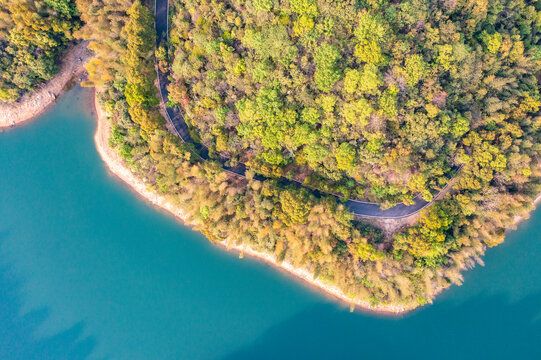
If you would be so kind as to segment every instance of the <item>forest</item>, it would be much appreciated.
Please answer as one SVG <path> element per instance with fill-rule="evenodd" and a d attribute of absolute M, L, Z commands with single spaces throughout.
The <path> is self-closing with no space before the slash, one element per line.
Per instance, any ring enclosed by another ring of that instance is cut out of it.
<path fill-rule="evenodd" d="M 169 41 L 156 45 L 152 4 L 129 0 L 75 0 L 78 24 L 70 36 L 91 41 L 89 47 L 96 55 L 87 67 L 89 79 L 82 85 L 98 87 L 100 102 L 113 121 L 110 142 L 129 167 L 151 186 L 181 208 L 211 241 L 244 244 L 309 271 L 324 282 L 338 287 L 349 297 L 376 306 L 397 305 L 410 309 L 431 301 L 443 289 L 462 282 L 462 272 L 481 262 L 486 248 L 500 244 L 519 216 L 527 216 L 540 190 L 541 125 L 539 92 L 541 3 L 525 0 L 451 0 L 431 1 L 343 0 L 172 0 Z M 383 208 L 399 202 L 409 203 L 418 194 L 428 201 L 453 177 L 452 190 L 416 217 L 413 225 L 390 234 L 353 217 L 335 196 L 316 197 L 308 188 L 379 202 Z M 215 158 L 222 156 L 247 164 L 247 180 L 227 174 L 216 161 L 201 162 L 193 148 L 168 131 L 160 114 L 155 79 L 155 64 L 172 72 L 169 105 L 182 108 L 194 137 L 207 146 Z M 19 38 L 9 31 L 15 22 L 2 24 L 2 52 Z M 283 176 L 296 179 L 306 186 L 283 186 L 276 178 Z M 24 89 L 3 78 L 2 93 Z M 256 172 L 268 176 L 270 180 L 255 180 Z"/>
<path fill-rule="evenodd" d="M 188 0 L 175 2 L 176 15 L 171 32 L 171 68 L 175 82 L 171 87 L 171 102 L 182 107 L 194 131 L 214 153 L 246 163 L 263 175 L 292 177 L 308 186 L 349 198 L 368 199 L 389 206 L 398 202 L 410 203 L 418 193 L 428 202 L 446 183 L 449 176 L 464 162 L 465 140 L 481 117 L 490 118 L 511 102 L 536 100 L 536 9 L 520 1 L 499 2 L 449 1 L 324 1 L 295 0 L 283 1 L 222 1 Z M 486 172 L 500 171 L 506 165 L 500 149 L 491 148 Z M 521 95 L 507 93 L 518 88 Z"/>
<path fill-rule="evenodd" d="M 35 89 L 37 85 L 50 79 L 56 74 L 58 60 L 68 43 L 75 39 L 73 34 L 81 25 L 78 11 L 75 4 L 72 0 L 46 0 L 42 1 L 20 0 L 0 0 L 0 101 L 11 102 L 18 100 L 26 92 Z"/>

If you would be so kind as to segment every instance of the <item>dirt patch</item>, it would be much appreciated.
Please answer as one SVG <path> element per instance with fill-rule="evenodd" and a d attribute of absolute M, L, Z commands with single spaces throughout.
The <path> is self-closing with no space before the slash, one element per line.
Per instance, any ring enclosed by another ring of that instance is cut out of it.
<path fill-rule="evenodd" d="M 420 213 L 416 213 L 412 215 L 404 218 L 392 219 L 369 218 L 365 217 L 355 216 L 355 219 L 367 224 L 369 224 L 382 230 L 384 234 L 386 239 L 391 239 L 392 235 L 402 230 L 414 225 L 419 220 Z"/>

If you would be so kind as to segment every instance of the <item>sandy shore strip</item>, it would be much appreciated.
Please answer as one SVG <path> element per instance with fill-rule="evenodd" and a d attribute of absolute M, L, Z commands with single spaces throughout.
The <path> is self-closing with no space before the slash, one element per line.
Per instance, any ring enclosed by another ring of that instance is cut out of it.
<path fill-rule="evenodd" d="M 529 220 L 530 217 L 532 212 L 536 210 L 534 209 L 533 210 L 529 212 L 525 215 L 515 215 L 513 221 L 512 227 L 506 229 L 506 232 L 513 231 L 517 229 L 518 225 L 522 222 L 526 220 Z M 541 192 L 537 197 L 531 204 L 535 207 L 541 203 Z"/>
<path fill-rule="evenodd" d="M 123 161 L 108 144 L 110 121 L 103 110 L 95 98 L 95 109 L 97 116 L 97 128 L 94 139 L 98 152 L 110 171 L 119 178 L 130 186 L 136 192 L 152 204 L 167 211 L 188 226 L 194 226 L 195 224 L 187 223 L 185 211 L 173 205 L 163 197 L 148 188 L 144 182 L 132 173 L 130 169 L 126 167 Z M 367 302 L 355 299 L 351 299 L 347 296 L 337 287 L 326 284 L 318 279 L 314 279 L 312 274 L 307 270 L 302 268 L 298 268 L 286 262 L 278 263 L 273 255 L 258 252 L 247 246 L 239 246 L 235 245 L 230 241 L 225 241 L 218 244 L 229 250 L 234 250 L 240 253 L 240 257 L 246 254 L 263 261 L 273 266 L 275 266 L 321 290 L 328 294 L 345 302 L 346 304 L 351 305 L 374 312 L 389 314 L 400 314 L 410 310 L 400 306 L 372 306 Z"/>
<path fill-rule="evenodd" d="M 116 176 L 128 185 L 137 193 L 152 204 L 165 210 L 184 222 L 186 221 L 186 216 L 182 209 L 177 208 L 167 201 L 161 196 L 154 191 L 148 189 L 148 186 L 139 178 L 125 165 L 123 160 L 118 155 L 109 145 L 108 141 L 110 134 L 110 121 L 107 115 L 94 96 L 96 117 L 97 119 L 97 127 L 94 139 L 96 147 L 100 156 L 107 166 L 111 173 Z"/>
<path fill-rule="evenodd" d="M 49 81 L 41 85 L 34 91 L 25 94 L 16 102 L 12 103 L 0 102 L 0 128 L 12 127 L 34 118 L 46 111 L 50 105 L 54 104 L 57 98 L 61 94 L 72 79 L 83 75 L 85 71 L 84 66 L 89 59 L 89 54 L 87 48 L 88 42 L 84 41 L 74 45 L 70 45 L 63 55 L 58 73 Z"/>

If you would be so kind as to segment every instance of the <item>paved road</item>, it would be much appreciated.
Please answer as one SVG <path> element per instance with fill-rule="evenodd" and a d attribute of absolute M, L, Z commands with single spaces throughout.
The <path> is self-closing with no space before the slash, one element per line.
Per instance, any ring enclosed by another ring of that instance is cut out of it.
<path fill-rule="evenodd" d="M 407 205 L 400 203 L 388 209 L 382 210 L 379 204 L 354 200 L 348 200 L 344 203 L 354 215 L 362 217 L 389 219 L 395 219 L 407 217 L 416 213 L 432 203 L 424 200 L 419 196 L 417 196 L 413 205 Z M 195 142 L 191 136 L 183 115 L 181 109 L 177 108 L 171 108 L 167 106 L 168 93 L 167 86 L 169 83 L 168 77 L 169 73 L 163 73 L 158 70 L 160 96 L 168 116 L 168 120 L 177 134 L 184 142 L 193 143 L 201 158 L 205 160 L 209 159 L 207 148 L 199 143 Z M 159 44 L 167 39 L 168 31 L 168 0 L 156 0 L 155 18 L 155 26 L 157 33 L 157 43 Z M 244 164 L 239 164 L 234 167 L 226 166 L 227 159 L 222 158 L 217 160 L 221 163 L 225 170 L 241 177 L 245 176 L 246 168 Z M 282 177 L 279 181 L 285 185 L 294 184 L 302 186 L 298 183 Z M 267 178 L 257 174 L 256 179 L 263 180 Z M 317 196 L 322 196 L 318 191 L 309 190 Z"/>

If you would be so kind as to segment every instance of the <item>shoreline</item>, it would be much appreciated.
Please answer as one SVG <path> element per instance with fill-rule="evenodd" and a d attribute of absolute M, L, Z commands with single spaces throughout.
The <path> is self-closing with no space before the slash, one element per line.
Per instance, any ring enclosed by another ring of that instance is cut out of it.
<path fill-rule="evenodd" d="M 541 194 L 540 192 L 535 200 L 531 203 L 533 207 L 533 210 L 529 211 L 526 215 L 515 215 L 513 223 L 511 228 L 508 228 L 505 230 L 506 232 L 513 231 L 517 230 L 518 226 L 521 222 L 529 220 L 531 213 L 535 211 L 537 207 L 541 202 Z"/>
<path fill-rule="evenodd" d="M 98 103 L 96 98 L 97 90 L 95 90 L 94 99 L 95 114 L 97 125 L 94 140 L 97 151 L 111 173 L 125 183 L 141 197 L 155 206 L 170 213 L 178 220 L 182 221 L 184 225 L 192 227 L 197 224 L 187 222 L 187 217 L 183 210 L 174 206 L 163 197 L 148 188 L 146 184 L 132 173 L 124 164 L 122 160 L 108 144 L 110 122 L 106 114 Z M 350 306 L 350 311 L 354 307 L 374 313 L 393 315 L 400 315 L 415 309 L 401 306 L 372 306 L 367 302 L 359 300 L 353 300 L 346 296 L 338 287 L 326 284 L 318 279 L 314 279 L 312 274 L 304 268 L 298 268 L 286 262 L 278 263 L 273 255 L 256 251 L 247 245 L 234 245 L 227 240 L 222 242 L 211 242 L 223 247 L 227 250 L 233 250 L 239 253 L 239 259 L 245 254 L 262 261 L 287 273 L 315 288 Z"/>
<path fill-rule="evenodd" d="M 0 130 L 6 128 L 14 127 L 32 120 L 41 115 L 51 107 L 65 90 L 70 81 L 75 78 L 83 75 L 85 71 L 84 67 L 89 58 L 87 47 L 88 41 L 83 41 L 77 44 L 68 46 L 64 53 L 56 75 L 45 83 L 39 85 L 34 91 L 28 92 L 14 103 L 0 102 Z"/>

